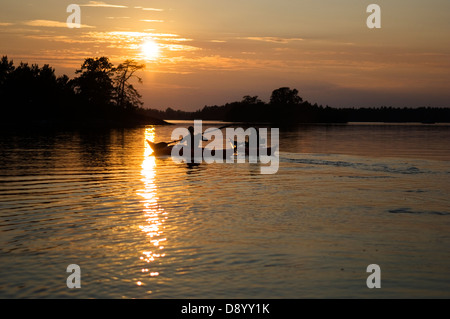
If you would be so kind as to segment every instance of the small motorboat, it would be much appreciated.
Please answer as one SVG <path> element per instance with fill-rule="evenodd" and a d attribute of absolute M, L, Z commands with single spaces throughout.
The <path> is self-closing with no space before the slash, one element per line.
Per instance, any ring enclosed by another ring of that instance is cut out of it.
<path fill-rule="evenodd" d="M 153 155 L 158 156 L 171 156 L 171 153 L 174 145 L 170 145 L 170 143 L 163 142 L 157 143 L 152 142 L 148 140 L 146 140 L 153 152 Z"/>
<path fill-rule="evenodd" d="M 152 142 L 148 140 L 146 140 L 149 145 L 153 151 L 152 155 L 160 157 L 165 156 L 172 156 L 172 152 L 174 145 L 170 145 L 170 143 L 163 142 L 157 143 Z M 229 155 L 228 156 L 226 148 L 222 150 L 223 159 L 231 158 L 234 154 Z M 212 149 L 213 150 L 207 150 L 211 155 L 213 158 L 216 154 L 216 150 Z M 183 148 L 181 148 L 179 154 L 182 158 L 183 154 Z M 201 155 L 205 154 L 205 148 L 202 148 Z M 194 155 L 190 157 L 194 158 Z"/>
<path fill-rule="evenodd" d="M 163 142 L 155 143 L 147 140 L 147 142 L 153 151 L 152 155 L 160 157 L 163 156 L 172 156 L 172 152 L 174 145 L 169 145 L 172 143 Z M 267 156 L 273 156 L 277 148 L 272 149 L 272 147 L 266 148 L 261 147 L 259 148 L 250 148 L 246 144 L 244 148 L 245 150 L 245 156 L 253 156 L 254 154 L 258 157 L 262 155 Z M 230 156 L 226 149 L 220 150 L 222 151 L 223 159 L 226 159 L 238 154 L 239 148 L 236 142 L 233 145 L 233 152 Z M 215 156 L 216 150 L 212 149 L 207 151 L 213 158 Z M 179 153 L 180 156 L 183 156 L 183 147 Z M 205 154 L 205 148 L 202 148 L 202 155 Z M 192 158 L 195 156 L 191 156 Z"/>

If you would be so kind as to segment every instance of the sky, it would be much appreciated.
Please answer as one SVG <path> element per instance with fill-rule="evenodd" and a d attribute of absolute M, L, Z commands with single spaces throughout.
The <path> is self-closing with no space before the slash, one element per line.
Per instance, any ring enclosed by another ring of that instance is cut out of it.
<path fill-rule="evenodd" d="M 41 65 L 50 64 L 58 75 L 64 74 L 73 77 L 85 58 L 107 56 L 116 65 L 127 59 L 133 59 L 147 66 L 140 74 L 144 83 L 135 85 L 143 97 L 144 107 L 160 109 L 172 108 L 193 111 L 208 105 L 217 105 L 241 100 L 244 95 L 258 96 L 264 101 L 269 101 L 271 92 L 280 87 L 296 88 L 305 101 L 336 107 L 377 107 L 381 106 L 410 107 L 427 106 L 450 107 L 450 1 L 446 0 L 270 0 L 169 0 L 141 1 L 108 0 L 102 1 L 74 0 L 1 0 L 0 5 L 0 56 L 6 55 L 16 63 L 24 62 Z M 365 23 L 370 14 L 365 11 L 372 2 L 381 7 L 381 28 L 369 29 Z M 69 28 L 66 22 L 71 13 L 66 10 L 70 4 L 78 4 L 81 10 L 81 28 Z"/>

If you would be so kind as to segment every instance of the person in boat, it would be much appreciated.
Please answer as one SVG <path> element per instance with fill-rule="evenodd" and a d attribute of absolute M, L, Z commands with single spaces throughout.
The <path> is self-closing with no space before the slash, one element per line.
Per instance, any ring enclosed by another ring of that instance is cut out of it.
<path fill-rule="evenodd" d="M 202 148 L 200 144 L 202 141 L 210 141 L 204 137 L 202 133 L 195 135 L 194 132 L 194 128 L 195 127 L 191 126 L 188 128 L 189 134 L 184 137 L 180 142 L 181 143 L 182 143 L 186 142 L 189 147 L 190 145 L 191 153 L 191 157 L 194 157 L 195 151 L 197 149 L 201 149 L 202 151 Z"/>
<path fill-rule="evenodd" d="M 250 145 L 250 141 L 251 137 L 246 138 L 244 146 L 245 146 L 245 153 L 247 156 L 250 152 L 251 147 L 252 149 L 256 148 L 257 150 L 257 154 L 259 154 L 260 142 L 261 142 L 260 139 L 259 132 L 257 129 L 255 134 L 256 140 L 257 145 Z M 236 153 L 238 150 L 239 143 L 235 140 L 233 143 L 233 147 Z M 242 145 L 242 144 L 243 143 L 239 144 Z"/>

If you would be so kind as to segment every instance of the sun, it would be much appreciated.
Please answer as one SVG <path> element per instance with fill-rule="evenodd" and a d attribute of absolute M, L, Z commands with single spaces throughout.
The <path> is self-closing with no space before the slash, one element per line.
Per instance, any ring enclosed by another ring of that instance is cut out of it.
<path fill-rule="evenodd" d="M 146 40 L 142 45 L 141 47 L 142 53 L 145 58 L 149 60 L 154 60 L 158 58 L 160 54 L 160 48 L 158 44 L 153 40 Z"/>

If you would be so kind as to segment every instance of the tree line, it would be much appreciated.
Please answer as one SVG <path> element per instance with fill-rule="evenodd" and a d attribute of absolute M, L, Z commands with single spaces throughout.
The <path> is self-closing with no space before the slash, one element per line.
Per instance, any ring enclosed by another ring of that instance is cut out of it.
<path fill-rule="evenodd" d="M 163 111 L 155 109 L 144 109 L 140 94 L 131 82 L 143 83 L 137 73 L 145 67 L 133 60 L 127 60 L 117 66 L 113 65 L 107 57 L 87 58 L 75 72 L 75 76 L 72 80 L 66 75 L 56 76 L 55 69 L 46 64 L 42 68 L 35 64 L 21 63 L 17 66 L 4 55 L 0 61 L 0 122 L 1 126 L 33 124 L 68 126 L 132 126 L 142 124 L 168 124 L 163 120 L 192 120 L 196 119 L 241 122 L 263 122 L 280 126 L 295 125 L 303 123 L 389 122 L 421 122 L 425 123 L 450 122 L 450 108 L 434 108 L 430 107 L 412 108 L 395 108 L 391 107 L 369 108 L 334 108 L 310 103 L 301 97 L 298 90 L 284 87 L 273 90 L 269 102 L 262 101 L 258 96 L 246 95 L 242 100 L 221 105 L 206 106 L 194 112 L 189 112 L 168 108 Z"/>
<path fill-rule="evenodd" d="M 0 111 L 2 124 L 18 123 L 23 124 L 33 123 L 50 124 L 66 124 L 82 125 L 88 123 L 99 125 L 109 125 L 113 126 L 139 123 L 154 124 L 162 124 L 160 120 L 155 120 L 140 112 L 142 105 L 141 96 L 132 83 L 133 78 L 139 83 L 143 81 L 136 73 L 145 67 L 133 60 L 127 60 L 117 66 L 113 65 L 107 57 L 87 58 L 75 72 L 76 76 L 72 80 L 66 75 L 56 76 L 55 69 L 46 64 L 42 68 L 35 64 L 30 65 L 22 62 L 16 66 L 7 56 L 3 56 L 0 61 L 0 98 L 1 104 Z"/>
<path fill-rule="evenodd" d="M 168 108 L 164 111 L 152 109 L 146 111 L 149 115 L 169 120 L 192 120 L 196 119 L 244 122 L 259 122 L 270 123 L 280 126 L 297 125 L 303 123 L 337 123 L 360 122 L 414 122 L 425 123 L 450 122 L 450 108 L 423 107 L 415 108 L 396 108 L 384 106 L 377 108 L 335 108 L 325 105 L 312 104 L 301 97 L 298 90 L 287 87 L 283 87 L 273 90 L 268 103 L 263 101 L 257 96 L 246 95 L 239 101 L 228 103 L 223 105 L 205 106 L 201 109 L 194 112 L 181 111 Z"/>

